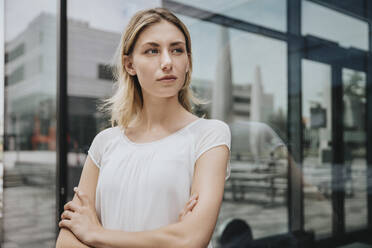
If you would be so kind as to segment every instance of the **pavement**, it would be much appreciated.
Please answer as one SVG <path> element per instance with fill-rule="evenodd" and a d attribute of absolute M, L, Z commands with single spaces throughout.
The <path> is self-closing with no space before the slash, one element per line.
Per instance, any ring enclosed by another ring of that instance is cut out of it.
<path fill-rule="evenodd" d="M 1 247 L 6 248 L 44 248 L 55 247 L 56 234 L 55 229 L 55 213 L 56 209 L 55 200 L 55 186 L 45 186 L 41 187 L 33 186 L 19 186 L 17 187 L 4 188 L 3 196 L 4 202 L 4 212 L 2 221 L 3 227 L 3 242 Z"/>
<path fill-rule="evenodd" d="M 55 179 L 46 177 L 47 173 L 35 181 L 27 181 L 33 185 L 15 183 L 10 186 L 4 187 L 3 197 L 2 238 L 2 248 L 47 248 L 55 246 L 56 235 L 56 228 L 55 213 L 56 209 L 55 196 Z M 287 209 L 284 195 L 280 194 L 275 197 L 275 203 L 270 205 L 270 196 L 260 192 L 247 192 L 244 201 L 232 201 L 231 192 L 226 192 L 226 199 L 222 204 L 216 228 L 212 238 L 214 246 L 218 248 L 217 239 L 225 223 L 234 218 L 239 218 L 244 220 L 251 226 L 254 239 L 286 232 L 288 227 L 287 219 Z M 328 196 L 317 198 L 310 194 L 305 196 L 305 230 L 316 230 L 317 237 L 327 236 L 331 231 L 332 215 L 331 198 Z M 362 180 L 365 171 L 363 167 L 357 165 L 358 171 L 355 175 L 356 184 L 354 194 L 345 198 L 346 224 L 346 230 L 352 230 L 362 227 L 367 224 L 367 209 L 365 180 Z M 305 178 L 311 179 L 310 175 L 304 175 Z"/>

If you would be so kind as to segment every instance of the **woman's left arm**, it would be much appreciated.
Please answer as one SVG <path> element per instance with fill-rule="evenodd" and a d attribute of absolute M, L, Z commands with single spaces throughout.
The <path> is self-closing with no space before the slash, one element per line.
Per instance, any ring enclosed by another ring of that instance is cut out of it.
<path fill-rule="evenodd" d="M 226 168 L 229 157 L 229 148 L 225 145 L 221 145 L 213 148 L 202 154 L 196 162 L 191 194 L 196 193 L 200 196 L 198 202 L 192 211 L 180 222 L 168 225 L 154 230 L 135 232 L 129 232 L 105 229 L 100 226 L 93 228 L 90 226 L 89 230 L 96 230 L 89 234 L 83 242 L 90 246 L 99 248 L 104 247 L 120 248 L 129 247 L 134 248 L 139 247 L 143 248 L 150 247 L 184 247 L 190 248 L 207 247 L 213 233 L 217 220 L 223 197 Z M 73 231 L 73 221 L 70 221 L 66 227 Z M 79 196 L 86 206 L 88 202 L 83 195 Z M 78 208 L 74 210 L 81 212 Z M 64 225 L 63 220 L 60 225 Z"/>

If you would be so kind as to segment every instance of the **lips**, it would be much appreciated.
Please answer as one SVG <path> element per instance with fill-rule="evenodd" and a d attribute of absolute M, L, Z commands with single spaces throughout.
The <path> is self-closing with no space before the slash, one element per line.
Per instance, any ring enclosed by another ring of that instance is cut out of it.
<path fill-rule="evenodd" d="M 158 79 L 158 81 L 171 81 L 177 79 L 177 77 L 173 75 L 168 75 L 164 76 Z"/>

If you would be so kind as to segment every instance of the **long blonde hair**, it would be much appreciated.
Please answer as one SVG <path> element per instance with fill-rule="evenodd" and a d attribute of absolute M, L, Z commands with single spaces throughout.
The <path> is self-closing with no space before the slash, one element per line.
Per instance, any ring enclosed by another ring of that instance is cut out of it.
<path fill-rule="evenodd" d="M 132 76 L 125 70 L 124 63 L 124 55 L 130 55 L 141 32 L 147 27 L 165 20 L 173 24 L 181 30 L 185 37 L 186 47 L 189 60 L 189 69 L 186 75 L 184 84 L 178 95 L 178 101 L 187 111 L 192 112 L 192 103 L 196 105 L 206 103 L 202 100 L 197 98 L 192 91 L 190 87 L 192 68 L 192 56 L 190 35 L 185 25 L 173 14 L 168 10 L 164 8 L 153 8 L 151 9 L 143 10 L 136 13 L 131 19 L 121 37 L 120 43 L 114 58 L 113 72 L 114 76 L 116 90 L 112 97 L 105 99 L 99 109 L 104 112 L 108 112 L 111 116 L 110 121 L 112 126 L 117 126 L 127 128 L 132 121 L 139 117 L 139 114 L 143 106 L 143 98 L 141 88 L 137 76 Z"/>

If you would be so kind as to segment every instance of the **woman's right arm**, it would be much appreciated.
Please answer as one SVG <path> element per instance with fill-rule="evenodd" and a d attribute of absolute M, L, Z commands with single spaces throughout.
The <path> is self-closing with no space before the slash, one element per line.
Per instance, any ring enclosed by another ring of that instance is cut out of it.
<path fill-rule="evenodd" d="M 78 187 L 80 189 L 87 194 L 90 198 L 95 204 L 95 198 L 97 182 L 99 173 L 99 169 L 92 160 L 89 155 L 88 155 L 83 168 Z M 72 247 L 77 248 L 85 248 L 90 247 L 79 241 L 71 231 L 65 228 L 61 228 L 56 244 L 56 248 L 68 248 Z M 78 204 L 82 204 L 75 194 L 72 201 Z"/>

